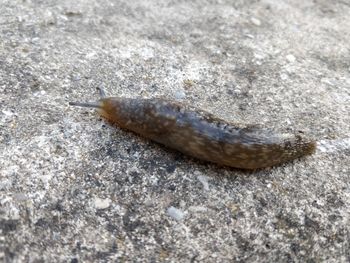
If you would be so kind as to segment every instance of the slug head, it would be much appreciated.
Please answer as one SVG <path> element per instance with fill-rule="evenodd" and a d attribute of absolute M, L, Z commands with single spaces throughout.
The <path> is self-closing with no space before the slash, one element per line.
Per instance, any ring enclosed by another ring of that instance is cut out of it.
<path fill-rule="evenodd" d="M 102 88 L 98 87 L 97 89 L 101 98 L 99 101 L 95 102 L 85 102 L 87 103 L 81 102 L 69 102 L 69 105 L 74 106 L 84 107 L 95 108 L 102 109 L 103 106 L 102 101 L 106 96 L 104 90 Z"/>
<path fill-rule="evenodd" d="M 100 114 L 102 116 L 109 120 L 113 121 L 114 119 L 118 119 L 117 114 L 119 106 L 118 99 L 116 98 L 101 98 L 101 99 L 95 102 L 69 102 L 69 105 L 73 106 L 84 107 L 92 108 L 96 108 Z"/>

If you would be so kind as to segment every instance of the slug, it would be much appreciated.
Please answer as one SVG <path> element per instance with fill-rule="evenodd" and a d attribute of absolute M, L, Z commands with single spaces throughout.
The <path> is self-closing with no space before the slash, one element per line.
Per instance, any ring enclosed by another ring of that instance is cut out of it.
<path fill-rule="evenodd" d="M 234 124 L 218 118 L 207 112 L 180 103 L 158 98 L 149 99 L 135 98 L 106 97 L 104 91 L 100 89 L 101 99 L 93 103 L 70 102 L 69 105 L 97 108 L 102 117 L 124 129 L 129 130 L 149 139 L 193 157 L 221 165 L 244 169 L 254 169 L 274 166 L 315 152 L 316 142 L 300 134 L 277 133 L 270 129 L 251 126 L 243 126 Z"/>

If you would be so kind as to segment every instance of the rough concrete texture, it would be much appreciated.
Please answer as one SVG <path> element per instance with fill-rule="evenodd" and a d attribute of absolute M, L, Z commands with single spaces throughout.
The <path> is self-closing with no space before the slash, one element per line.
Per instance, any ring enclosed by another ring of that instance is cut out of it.
<path fill-rule="evenodd" d="M 154 1 L 148 0 L 98 1 L 0 0 L 0 195 L 0 262 L 88 262 L 97 261 L 200 262 L 348 262 L 350 258 L 350 156 L 350 2 L 346 0 L 236 0 Z M 69 101 L 91 101 L 97 99 L 97 86 L 103 86 L 108 94 L 122 96 L 163 97 L 181 100 L 207 110 L 225 119 L 242 123 L 258 123 L 280 130 L 301 130 L 320 141 L 318 151 L 312 156 L 274 168 L 251 172 L 246 172 L 197 161 L 104 123 L 93 110 L 67 106 Z"/>

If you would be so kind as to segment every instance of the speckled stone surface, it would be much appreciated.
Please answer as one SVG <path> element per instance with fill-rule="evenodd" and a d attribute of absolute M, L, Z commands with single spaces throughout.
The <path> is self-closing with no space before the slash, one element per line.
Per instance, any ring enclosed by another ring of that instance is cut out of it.
<path fill-rule="evenodd" d="M 141 1 L 96 1 L 0 0 L 0 262 L 91 262 L 95 261 L 174 262 L 344 262 L 350 261 L 350 31 L 350 2 L 346 0 L 286 1 L 273 0 Z M 301 130 L 321 142 L 315 155 L 277 167 L 251 172 L 246 172 L 197 161 L 103 122 L 93 110 L 70 107 L 68 101 L 93 101 L 98 97 L 97 86 L 103 86 L 108 94 L 120 96 L 162 97 L 179 100 L 204 109 L 230 121 L 241 123 L 257 123 L 279 130 Z"/>

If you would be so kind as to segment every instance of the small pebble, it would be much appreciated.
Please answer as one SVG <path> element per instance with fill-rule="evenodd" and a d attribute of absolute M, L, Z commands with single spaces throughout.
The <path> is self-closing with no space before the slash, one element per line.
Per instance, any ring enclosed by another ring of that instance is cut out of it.
<path fill-rule="evenodd" d="M 172 206 L 167 209 L 167 214 L 174 219 L 178 221 L 181 221 L 184 217 L 185 216 L 183 211 Z"/>
<path fill-rule="evenodd" d="M 183 83 L 187 89 L 188 88 L 189 88 L 195 85 L 195 82 L 193 80 L 189 79 L 185 79 L 184 81 L 183 79 Z"/>

